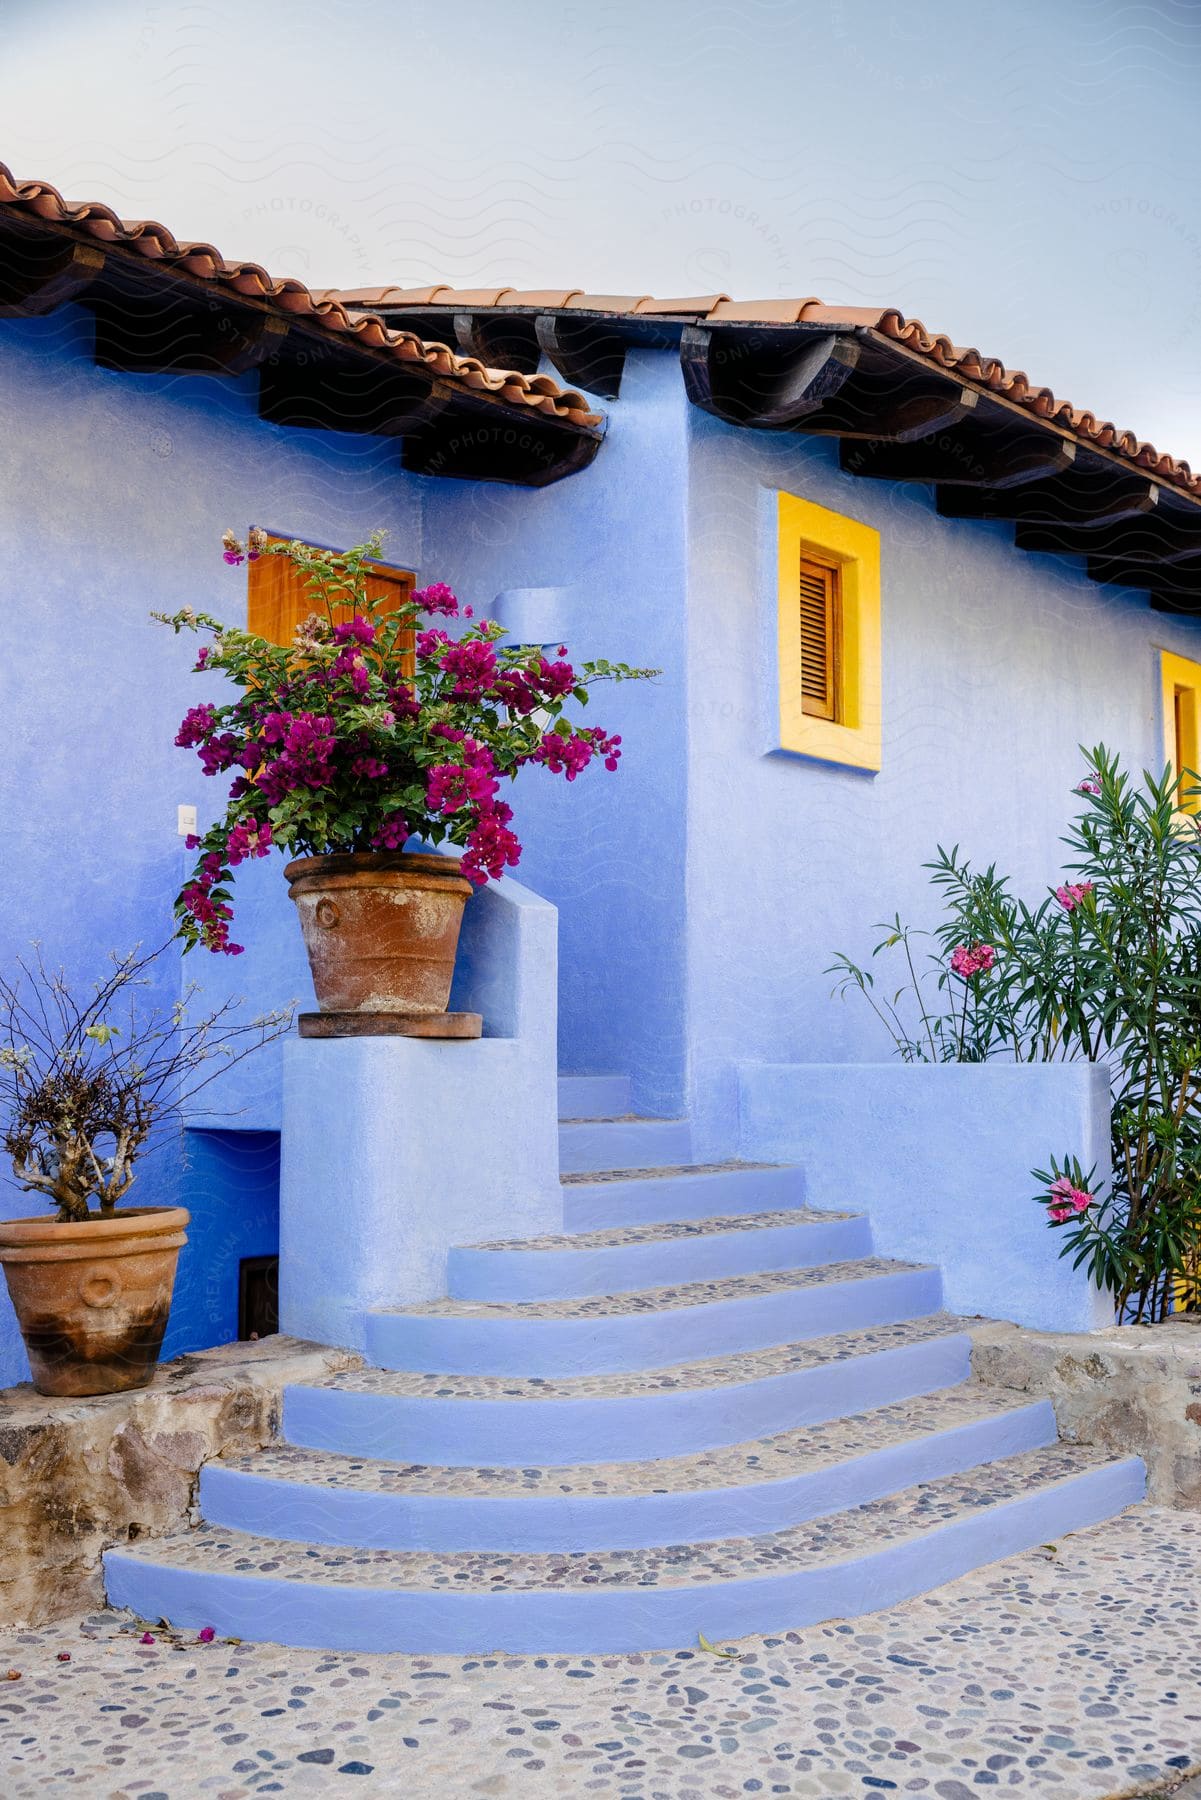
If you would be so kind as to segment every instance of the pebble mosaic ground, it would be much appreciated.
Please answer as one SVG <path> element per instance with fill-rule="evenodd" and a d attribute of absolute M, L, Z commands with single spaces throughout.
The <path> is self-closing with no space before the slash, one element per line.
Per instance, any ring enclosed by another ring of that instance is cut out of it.
<path fill-rule="evenodd" d="M 931 1800 L 976 1800 L 989 1789 L 1086 1800 L 1168 1792 L 1201 1767 L 1201 1517 L 1142 1506 L 1093 1529 L 992 1566 L 887 1612 L 776 1637 L 741 1640 L 720 1657 L 698 1647 L 622 1657 L 372 1657 L 179 1637 L 114 1614 L 0 1637 L 0 1678 L 9 1664 L 21 1677 L 0 1688 L 0 1791 L 6 1800 L 82 1795 L 89 1800 L 244 1800 L 266 1794 L 461 1796 L 596 1796 L 609 1800 L 743 1800 L 744 1795 L 839 1800 L 844 1796 L 925 1795 Z"/>

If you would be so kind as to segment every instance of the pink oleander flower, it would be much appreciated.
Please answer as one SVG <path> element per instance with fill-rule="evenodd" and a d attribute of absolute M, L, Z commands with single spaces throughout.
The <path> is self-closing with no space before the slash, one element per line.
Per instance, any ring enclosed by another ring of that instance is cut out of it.
<path fill-rule="evenodd" d="M 990 972 L 995 964 L 996 954 L 994 947 L 986 943 L 973 945 L 958 945 L 953 951 L 950 958 L 951 971 L 966 981 L 972 979 L 976 974 Z"/>
<path fill-rule="evenodd" d="M 1095 1196 L 1075 1185 L 1069 1176 L 1063 1175 L 1056 1179 L 1048 1190 L 1052 1203 L 1048 1208 L 1048 1216 L 1055 1223 L 1061 1223 L 1088 1210 L 1095 1202 Z"/>
<path fill-rule="evenodd" d="M 1064 910 L 1069 913 L 1084 902 L 1094 891 L 1094 885 L 1090 880 L 1083 883 L 1063 885 L 1055 889 L 1055 898 Z"/>
<path fill-rule="evenodd" d="M 1075 790 L 1077 794 L 1099 796 L 1103 790 L 1100 777 L 1094 773 L 1087 776 L 1077 785 Z"/>

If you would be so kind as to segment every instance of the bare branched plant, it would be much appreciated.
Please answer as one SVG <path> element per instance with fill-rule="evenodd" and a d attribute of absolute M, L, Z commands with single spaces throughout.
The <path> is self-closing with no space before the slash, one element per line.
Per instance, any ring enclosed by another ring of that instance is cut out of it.
<path fill-rule="evenodd" d="M 152 952 L 111 956 L 111 971 L 84 1000 L 76 996 L 62 971 L 48 970 L 40 948 L 11 981 L 0 974 L 0 1101 L 6 1121 L 3 1142 L 20 1185 L 54 1203 L 61 1223 L 94 1218 L 90 1202 L 97 1201 L 100 1216 L 110 1216 L 134 1183 L 137 1161 L 160 1130 L 177 1124 L 183 1107 L 221 1074 L 290 1027 L 292 1009 L 244 1019 L 239 1016 L 240 1000 L 229 1000 L 199 1020 L 188 1016 L 194 987 L 167 1009 L 146 1004 L 155 966 L 165 954 L 178 955 L 173 941 Z"/>

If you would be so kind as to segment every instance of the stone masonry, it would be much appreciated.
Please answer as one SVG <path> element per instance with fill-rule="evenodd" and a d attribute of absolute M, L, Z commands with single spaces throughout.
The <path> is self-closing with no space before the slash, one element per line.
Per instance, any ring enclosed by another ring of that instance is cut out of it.
<path fill-rule="evenodd" d="M 0 1392 L 0 1507 L 5 1523 L 0 1539 L 0 1624 L 39 1624 L 103 1604 L 102 1550 L 118 1542 L 162 1535 L 187 1522 L 201 1465 L 217 1455 L 247 1453 L 277 1437 L 284 1386 L 362 1366 L 358 1355 L 276 1335 L 257 1343 L 236 1343 L 179 1358 L 161 1367 L 149 1387 L 135 1392 L 77 1400 L 47 1399 L 26 1384 Z"/>
<path fill-rule="evenodd" d="M 973 1374 L 989 1384 L 1051 1399 L 1063 1440 L 1143 1457 L 1148 1472 L 1148 1501 L 1167 1507 L 1201 1512 L 1201 1315 L 1185 1315 L 1151 1327 L 1113 1327 L 1084 1334 L 1041 1333 L 1000 1321 L 964 1321 L 973 1338 Z"/>

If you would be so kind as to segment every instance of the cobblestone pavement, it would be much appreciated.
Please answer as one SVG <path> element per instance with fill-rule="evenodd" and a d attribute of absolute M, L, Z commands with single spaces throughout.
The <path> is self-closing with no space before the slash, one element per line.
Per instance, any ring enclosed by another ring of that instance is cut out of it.
<path fill-rule="evenodd" d="M 7 1800 L 84 1794 L 90 1800 L 241 1800 L 265 1794 L 460 1796 L 611 1796 L 625 1800 L 742 1800 L 742 1796 L 928 1796 L 930 1800 L 976 1800 L 990 1787 L 1076 1800 L 1166 1792 L 1201 1767 L 1201 1517 L 1141 1506 L 1106 1524 L 993 1566 L 888 1612 L 723 1647 L 737 1654 L 719 1657 L 699 1648 L 620 1657 L 423 1657 L 320 1652 L 197 1640 L 197 1633 L 149 1628 L 113 1613 L 0 1637 L 0 1679 L 9 1665 L 21 1678 L 0 1684 L 0 1794 Z"/>

